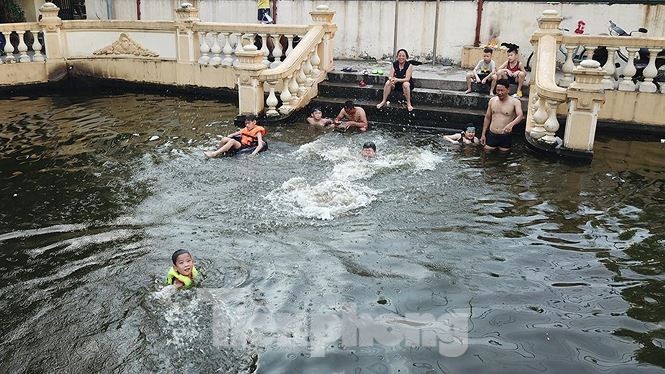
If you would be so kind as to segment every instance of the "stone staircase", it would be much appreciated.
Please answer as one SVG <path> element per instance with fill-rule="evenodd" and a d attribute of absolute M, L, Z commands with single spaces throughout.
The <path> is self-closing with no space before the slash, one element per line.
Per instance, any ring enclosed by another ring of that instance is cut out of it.
<path fill-rule="evenodd" d="M 441 131 L 463 129 L 470 123 L 480 130 L 490 97 L 486 87 L 484 93 L 475 93 L 483 87 L 474 87 L 474 93 L 464 94 L 466 81 L 442 77 L 414 78 L 415 87 L 412 91 L 412 103 L 415 109 L 408 113 L 402 93 L 391 93 L 390 105 L 377 110 L 376 105 L 381 101 L 385 77 L 377 75 L 365 76 L 366 86 L 360 88 L 359 83 L 363 76 L 361 73 L 333 72 L 328 73 L 328 80 L 319 84 L 319 94 L 312 102 L 309 107 L 319 107 L 323 110 L 324 116 L 335 117 L 345 101 L 351 99 L 364 108 L 371 123 L 378 126 L 416 127 Z M 521 98 L 522 105 L 525 115 L 527 107 L 527 98 Z"/>

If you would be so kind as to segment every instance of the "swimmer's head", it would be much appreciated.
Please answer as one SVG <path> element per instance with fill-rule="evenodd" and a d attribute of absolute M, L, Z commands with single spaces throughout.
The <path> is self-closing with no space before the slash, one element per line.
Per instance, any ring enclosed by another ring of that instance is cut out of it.
<path fill-rule="evenodd" d="M 464 135 L 467 139 L 471 140 L 475 137 L 475 133 L 476 131 L 475 127 L 471 125 L 468 125 L 464 133 Z"/>
<path fill-rule="evenodd" d="M 364 143 L 361 151 L 361 155 L 366 158 L 370 158 L 375 156 L 376 154 L 376 146 L 374 142 L 368 142 Z"/>
<path fill-rule="evenodd" d="M 172 261 L 175 268 L 177 272 L 183 275 L 191 276 L 192 270 L 194 264 L 193 259 L 189 251 L 184 249 L 180 249 L 175 251 L 172 255 Z"/>
<path fill-rule="evenodd" d="M 322 117 L 322 113 L 321 109 L 317 108 L 313 108 L 311 112 L 311 117 L 317 120 L 320 120 Z"/>
<path fill-rule="evenodd" d="M 254 127 L 255 124 L 256 126 L 256 116 L 252 114 L 249 114 L 245 116 L 245 126 L 249 126 Z"/>
<path fill-rule="evenodd" d="M 351 100 L 347 100 L 344 105 L 344 110 L 345 110 L 347 114 L 352 114 L 355 110 L 355 105 L 353 101 Z"/>

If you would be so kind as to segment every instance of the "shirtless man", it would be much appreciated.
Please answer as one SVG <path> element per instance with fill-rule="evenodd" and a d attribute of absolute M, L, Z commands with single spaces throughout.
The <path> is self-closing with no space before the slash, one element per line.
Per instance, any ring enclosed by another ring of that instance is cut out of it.
<path fill-rule="evenodd" d="M 346 130 L 351 127 L 356 127 L 359 131 L 363 132 L 367 131 L 368 127 L 368 122 L 365 111 L 362 107 L 355 106 L 353 100 L 349 100 L 345 102 L 344 106 L 338 115 L 335 119 L 335 123 L 336 127 Z"/>
<path fill-rule="evenodd" d="M 482 133 L 480 141 L 484 146 L 485 150 L 493 150 L 497 148 L 501 151 L 509 151 L 512 145 L 511 131 L 516 124 L 520 123 L 523 118 L 522 108 L 520 100 L 509 96 L 508 91 L 509 84 L 507 80 L 499 80 L 496 85 L 496 96 L 491 98 L 489 102 L 487 111 L 484 118 Z"/>

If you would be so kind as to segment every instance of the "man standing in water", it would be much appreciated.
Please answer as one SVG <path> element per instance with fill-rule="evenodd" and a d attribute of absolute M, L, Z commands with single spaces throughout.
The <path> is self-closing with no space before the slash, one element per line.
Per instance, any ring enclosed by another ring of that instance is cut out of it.
<path fill-rule="evenodd" d="M 487 111 L 484 118 L 482 133 L 480 141 L 484 146 L 485 150 L 493 150 L 497 148 L 501 151 L 509 151 L 512 145 L 512 139 L 511 134 L 513 127 L 522 121 L 523 117 L 522 109 L 520 100 L 509 96 L 508 94 L 509 84 L 507 80 L 503 79 L 497 82 L 495 91 L 497 96 L 492 97 L 489 102 Z"/>

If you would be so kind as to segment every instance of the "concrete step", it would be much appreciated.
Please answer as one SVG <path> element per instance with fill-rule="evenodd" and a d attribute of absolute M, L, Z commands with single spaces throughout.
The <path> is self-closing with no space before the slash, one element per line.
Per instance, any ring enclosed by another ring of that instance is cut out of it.
<path fill-rule="evenodd" d="M 415 108 L 424 106 L 456 108 L 459 109 L 471 109 L 485 111 L 491 96 L 484 94 L 474 93 L 466 94 L 460 91 L 419 88 L 412 89 L 412 102 Z M 322 82 L 319 86 L 319 95 L 324 97 L 350 99 L 372 102 L 376 105 L 381 100 L 383 92 L 383 84 L 379 85 L 371 84 L 364 87 L 359 87 L 356 83 L 336 82 Z M 403 99 L 402 94 L 394 91 L 389 99 L 392 103 Z M 521 100 L 523 109 L 526 113 L 528 103 L 528 99 L 523 97 Z"/>
<path fill-rule="evenodd" d="M 356 99 L 356 105 L 363 107 L 371 124 L 382 126 L 395 126 L 403 128 L 411 128 L 428 129 L 438 131 L 455 131 L 463 129 L 470 123 L 475 125 L 479 132 L 482 127 L 485 110 L 427 105 L 418 105 L 412 112 L 408 112 L 404 104 L 392 103 L 387 107 L 376 109 L 376 100 Z M 318 96 L 312 102 L 309 107 L 319 107 L 323 112 L 324 116 L 334 118 L 342 108 L 346 98 Z"/>
<path fill-rule="evenodd" d="M 455 91 L 466 91 L 466 82 L 464 77 L 459 74 L 455 75 L 450 75 L 442 74 L 433 78 L 430 73 L 427 78 L 421 77 L 413 77 L 415 88 Z M 349 72 L 333 71 L 328 73 L 328 81 L 335 83 L 348 83 L 357 85 L 364 78 L 367 85 L 378 85 L 383 86 L 386 80 L 386 75 L 377 75 L 371 74 L 364 76 L 362 72 Z M 485 85 L 473 84 L 472 88 L 474 92 L 489 93 L 489 85 Z M 529 88 L 526 84 L 523 88 L 523 95 L 528 96 L 529 92 Z M 516 93 L 516 85 L 511 85 L 510 95 Z"/>
<path fill-rule="evenodd" d="M 447 90 L 460 91 L 466 90 L 466 83 L 465 81 L 445 79 L 414 78 L 414 83 L 415 87 L 422 88 Z M 328 73 L 328 82 L 334 82 L 351 83 L 357 85 L 363 77 L 362 72 L 344 72 L 334 71 Z M 370 74 L 364 78 L 367 84 L 383 86 L 386 80 L 386 75 L 374 75 Z"/>

